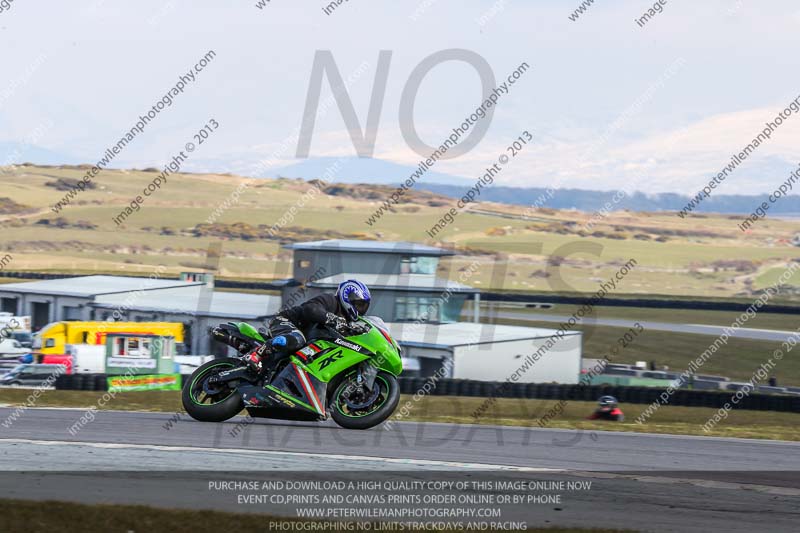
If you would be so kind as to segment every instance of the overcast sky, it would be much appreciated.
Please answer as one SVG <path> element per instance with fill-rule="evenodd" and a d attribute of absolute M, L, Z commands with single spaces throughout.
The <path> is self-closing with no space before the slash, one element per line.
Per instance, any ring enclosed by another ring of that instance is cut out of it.
<path fill-rule="evenodd" d="M 508 165 L 496 182 L 516 186 L 559 186 L 598 189 L 636 188 L 643 191 L 692 193 L 723 168 L 781 110 L 800 95 L 800 4 L 792 1 L 705 1 L 669 0 L 661 13 L 641 27 L 634 22 L 653 2 L 598 0 L 574 22 L 568 18 L 579 1 L 487 0 L 348 0 L 326 16 L 323 1 L 272 0 L 259 10 L 255 0 L 216 2 L 198 0 L 148 1 L 87 0 L 75 1 L 16 0 L 0 14 L 0 65 L 0 142 L 7 152 L 22 143 L 28 155 L 50 152 L 67 160 L 94 162 L 210 49 L 216 57 L 119 157 L 114 166 L 161 166 L 212 117 L 221 127 L 185 167 L 189 170 L 245 173 L 277 148 L 282 154 L 275 167 L 295 163 L 296 143 L 283 150 L 280 144 L 300 126 L 316 50 L 330 50 L 343 77 L 363 70 L 347 91 L 364 128 L 381 49 L 393 51 L 373 157 L 414 167 L 420 157 L 402 139 L 398 113 L 400 96 L 412 70 L 429 55 L 451 47 L 474 51 L 487 61 L 499 83 L 523 61 L 532 67 L 499 102 L 484 139 L 468 154 L 436 164 L 438 172 L 473 178 L 526 129 L 536 140 Z M 414 123 L 423 140 L 438 145 L 482 99 L 477 70 L 463 62 L 448 62 L 435 67 L 422 83 L 416 100 Z M 729 194 L 770 192 L 800 163 L 800 117 L 792 116 L 717 190 Z M 354 156 L 356 152 L 338 108 L 334 106 L 316 123 L 309 156 Z M 331 92 L 326 80 L 322 92 L 323 101 Z M 10 156 L 0 152 L 0 164 Z"/>

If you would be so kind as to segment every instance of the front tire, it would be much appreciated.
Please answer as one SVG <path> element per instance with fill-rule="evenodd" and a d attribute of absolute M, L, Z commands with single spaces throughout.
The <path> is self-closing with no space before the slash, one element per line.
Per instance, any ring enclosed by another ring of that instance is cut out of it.
<path fill-rule="evenodd" d="M 365 403 L 364 398 L 354 398 L 347 395 L 347 388 L 355 383 L 355 374 L 351 374 L 344 378 L 336 387 L 332 395 L 331 406 L 331 416 L 337 424 L 346 429 L 368 429 L 382 423 L 392 415 L 400 400 L 399 386 L 394 375 L 383 371 L 378 371 L 372 391 L 363 393 L 368 395 Z"/>
<path fill-rule="evenodd" d="M 221 422 L 236 416 L 245 407 L 241 397 L 236 390 L 232 390 L 225 385 L 219 386 L 219 392 L 214 388 L 208 386 L 207 381 L 213 375 L 225 370 L 236 368 L 242 365 L 240 360 L 233 358 L 226 358 L 210 361 L 200 366 L 191 376 L 183 388 L 182 395 L 183 407 L 190 416 L 196 420 L 206 422 Z"/>

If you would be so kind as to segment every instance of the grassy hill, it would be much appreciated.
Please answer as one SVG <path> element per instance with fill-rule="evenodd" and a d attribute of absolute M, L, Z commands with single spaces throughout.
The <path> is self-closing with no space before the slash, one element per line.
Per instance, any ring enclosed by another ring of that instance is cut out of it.
<path fill-rule="evenodd" d="M 567 210 L 540 209 L 528 213 L 524 207 L 484 202 L 461 214 L 433 240 L 425 233 L 456 201 L 427 191 L 414 191 L 371 227 L 364 222 L 394 190 L 390 186 L 330 184 L 317 194 L 307 194 L 315 185 L 300 179 L 250 179 L 227 175 L 174 174 L 119 225 L 113 221 L 158 175 L 158 171 L 103 171 L 94 180 L 95 186 L 82 192 L 58 214 L 50 209 L 86 170 L 80 167 L 25 166 L 0 175 L 0 226 L 0 249 L 13 257 L 2 268 L 12 270 L 96 271 L 145 274 L 158 264 L 166 264 L 173 273 L 203 266 L 209 243 L 224 241 L 219 276 L 268 279 L 290 275 L 291 252 L 280 247 L 285 242 L 341 237 L 361 239 L 404 240 L 453 246 L 467 254 L 441 264 L 441 274 L 457 279 L 457 272 L 476 260 L 481 269 L 467 282 L 482 288 L 541 291 L 592 291 L 632 257 L 639 263 L 619 284 L 614 294 L 656 294 L 701 297 L 748 297 L 776 280 L 789 262 L 800 259 L 800 249 L 789 242 L 800 229 L 800 221 L 761 220 L 749 234 L 739 232 L 736 216 L 695 215 L 682 220 L 673 213 L 615 212 L 587 226 L 594 214 Z M 270 232 L 270 228 L 294 206 L 296 212 L 278 232 Z M 796 289 L 787 291 L 783 299 L 800 299 Z M 800 286 L 799 274 L 788 285 Z M 222 206 L 222 212 L 208 220 Z"/>

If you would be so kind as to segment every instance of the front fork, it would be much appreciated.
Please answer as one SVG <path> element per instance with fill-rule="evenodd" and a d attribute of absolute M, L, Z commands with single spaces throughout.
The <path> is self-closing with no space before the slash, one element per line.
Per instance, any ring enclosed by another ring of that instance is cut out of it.
<path fill-rule="evenodd" d="M 372 391 L 378 370 L 376 366 L 370 363 L 369 359 L 359 364 L 357 371 L 356 379 L 357 385 L 365 387 L 368 391 Z"/>

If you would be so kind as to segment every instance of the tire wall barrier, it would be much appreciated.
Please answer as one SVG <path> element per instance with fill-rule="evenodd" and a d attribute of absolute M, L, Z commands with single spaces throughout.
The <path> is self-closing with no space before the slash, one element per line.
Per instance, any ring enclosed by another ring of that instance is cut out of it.
<path fill-rule="evenodd" d="M 648 404 L 656 401 L 665 389 L 654 387 L 644 387 L 605 385 L 570 385 L 523 383 L 503 383 L 458 379 L 447 379 L 429 380 L 425 378 L 402 378 L 398 379 L 401 393 L 412 395 L 417 394 L 421 395 L 506 398 L 581 401 L 595 401 L 602 395 L 613 395 L 623 404 Z M 730 401 L 735 392 L 677 389 L 669 399 L 668 405 L 695 407 L 721 408 Z M 743 397 L 734 408 L 739 409 L 765 411 L 800 412 L 800 396 L 759 394 L 754 393 Z M 106 374 L 60 375 L 55 382 L 55 389 L 62 390 L 107 391 Z M 182 376 L 184 383 L 189 376 Z"/>
<path fill-rule="evenodd" d="M 515 398 L 554 400 L 595 401 L 602 395 L 613 395 L 623 404 L 648 404 L 657 401 L 666 388 L 605 385 L 574 385 L 519 383 L 502 383 L 455 379 L 439 379 L 426 385 L 426 378 L 400 378 L 399 380 L 401 394 L 477 397 Z M 721 408 L 733 398 L 734 391 L 717 391 L 677 389 L 666 404 L 676 406 Z M 800 396 L 760 394 L 753 393 L 743 397 L 733 408 L 738 409 L 766 411 L 800 412 Z"/>
<path fill-rule="evenodd" d="M 108 390 L 107 379 L 107 374 L 61 374 L 56 379 L 54 385 L 57 390 L 73 390 L 96 391 L 104 391 Z"/>

